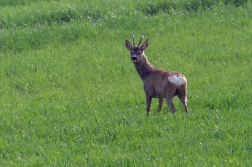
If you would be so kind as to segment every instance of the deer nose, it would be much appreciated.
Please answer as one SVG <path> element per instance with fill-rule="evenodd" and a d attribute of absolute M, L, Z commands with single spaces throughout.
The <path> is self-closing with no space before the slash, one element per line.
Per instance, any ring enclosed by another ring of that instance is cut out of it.
<path fill-rule="evenodd" d="M 132 57 L 132 60 L 135 61 L 137 60 L 137 57 Z"/>

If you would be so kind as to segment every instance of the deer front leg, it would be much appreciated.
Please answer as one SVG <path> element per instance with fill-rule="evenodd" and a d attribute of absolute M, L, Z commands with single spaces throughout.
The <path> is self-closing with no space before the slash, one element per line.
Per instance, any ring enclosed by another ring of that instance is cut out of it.
<path fill-rule="evenodd" d="M 152 100 L 152 97 L 146 95 L 146 105 L 147 117 L 149 114 Z"/>
<path fill-rule="evenodd" d="M 158 110 L 159 113 L 161 111 L 163 102 L 163 98 L 161 97 L 159 97 L 159 101 Z"/>

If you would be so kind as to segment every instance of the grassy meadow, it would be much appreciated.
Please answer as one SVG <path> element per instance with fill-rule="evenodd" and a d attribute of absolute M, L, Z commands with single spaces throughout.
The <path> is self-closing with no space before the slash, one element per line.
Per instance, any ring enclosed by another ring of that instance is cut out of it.
<path fill-rule="evenodd" d="M 73 0 L 6 0 L 0 2 L 0 151 L 0 166 L 179 166 L 251 166 L 252 162 L 252 9 L 252 2 L 248 0 L 204 0 L 200 1 L 192 0 L 131 0 L 127 1 L 119 0 L 89 1 Z M 130 61 L 129 53 L 124 44 L 125 38 L 130 40 L 133 31 L 138 41 L 142 32 L 145 32 L 145 39 L 149 38 L 149 45 L 145 53 L 152 65 L 171 71 L 179 71 L 187 76 L 188 86 L 188 102 L 189 114 L 185 113 L 178 99 L 174 100 L 176 111 L 173 116 L 164 102 L 161 113 L 157 112 L 157 99 L 153 99 L 150 116 L 146 117 L 145 104 L 145 96 L 142 82 Z"/>

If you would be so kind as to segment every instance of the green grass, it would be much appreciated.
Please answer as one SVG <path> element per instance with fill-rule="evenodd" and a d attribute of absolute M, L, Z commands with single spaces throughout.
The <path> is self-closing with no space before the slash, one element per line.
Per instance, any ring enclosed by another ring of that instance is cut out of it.
<path fill-rule="evenodd" d="M 60 1 L 10 1 L 0 2 L 0 123 L 0 166 L 250 166 L 252 162 L 252 107 L 251 103 L 252 85 L 252 39 L 250 35 L 252 31 L 252 3 L 248 1 L 204 1 L 200 4 L 196 1 L 117 1 L 113 0 L 88 2 L 64 0 Z M 181 72 L 187 76 L 188 84 L 188 105 L 190 113 L 186 114 L 178 100 L 175 98 L 176 114 L 171 115 L 165 103 L 161 112 L 157 113 L 157 99 L 153 101 L 150 117 L 146 117 L 145 106 L 145 98 L 142 82 L 130 61 L 128 51 L 124 45 L 124 40 L 130 38 L 133 31 L 138 38 L 143 31 L 149 40 L 149 46 L 145 53 L 152 65 L 169 70 Z"/>

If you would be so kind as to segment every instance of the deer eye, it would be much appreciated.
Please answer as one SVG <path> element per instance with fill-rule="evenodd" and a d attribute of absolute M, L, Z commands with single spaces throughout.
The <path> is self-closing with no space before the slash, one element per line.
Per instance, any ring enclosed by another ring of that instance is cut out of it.
<path fill-rule="evenodd" d="M 141 55 L 141 52 L 138 52 L 138 55 Z"/>
<path fill-rule="evenodd" d="M 131 52 L 131 56 L 133 53 L 134 52 Z"/>

